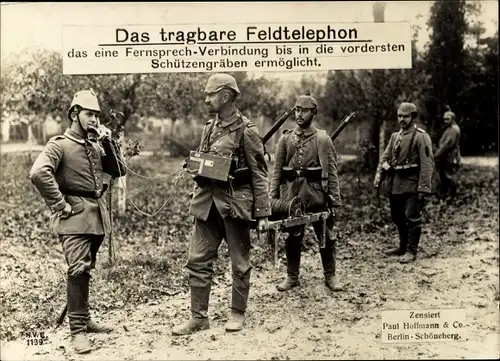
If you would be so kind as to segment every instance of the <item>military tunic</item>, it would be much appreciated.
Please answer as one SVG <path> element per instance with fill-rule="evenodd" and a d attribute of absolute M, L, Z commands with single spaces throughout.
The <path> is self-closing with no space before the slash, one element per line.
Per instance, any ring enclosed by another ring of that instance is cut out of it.
<path fill-rule="evenodd" d="M 417 193 L 431 194 L 432 177 L 434 168 L 434 160 L 430 136 L 424 130 L 414 125 L 405 130 L 403 129 L 392 134 L 385 150 L 381 157 L 376 176 L 381 176 L 383 162 L 388 162 L 395 171 L 392 184 L 388 190 L 392 219 L 398 230 L 402 254 L 407 251 L 416 255 L 421 234 L 421 228 L 423 204 Z"/>
<path fill-rule="evenodd" d="M 436 166 L 439 172 L 440 178 L 441 195 L 446 195 L 449 191 L 451 195 L 455 194 L 457 185 L 456 174 L 461 163 L 460 148 L 459 149 L 460 135 L 460 128 L 456 123 L 452 123 L 444 132 L 439 142 L 439 147 L 435 154 Z"/>
<path fill-rule="evenodd" d="M 290 200 L 298 195 L 305 204 L 308 212 L 317 212 L 325 210 L 328 205 L 326 197 L 331 196 L 333 200 L 332 206 L 337 207 L 342 205 L 337 172 L 336 153 L 331 139 L 324 130 L 317 129 L 313 124 L 304 130 L 297 126 L 293 131 L 286 130 L 279 140 L 276 153 L 270 191 L 272 198 Z M 287 273 L 294 278 L 298 277 L 300 261 L 301 245 L 304 234 L 304 227 L 300 226 L 289 230 L 289 235 L 286 241 L 286 248 L 288 262 L 287 267 Z M 334 219 L 330 217 L 327 221 L 327 229 L 325 243 L 325 248 L 321 248 L 320 251 L 325 277 L 335 276 L 336 267 L 335 260 L 336 254 L 335 239 L 333 232 Z M 283 184 L 283 167 L 289 167 L 295 169 L 319 166 L 322 168 L 321 180 L 309 180 L 303 176 Z M 323 236 L 322 222 L 317 222 L 312 225 L 319 241 Z"/>
<path fill-rule="evenodd" d="M 250 221 L 270 215 L 268 183 L 268 172 L 264 157 L 264 150 L 259 129 L 237 110 L 227 119 L 222 120 L 217 117 L 206 123 L 198 150 L 226 157 L 238 152 L 238 147 L 242 144 L 243 151 L 240 158 L 240 167 L 248 167 L 251 173 L 245 182 L 222 182 L 206 179 L 201 186 L 197 184 L 194 190 L 189 212 L 195 217 L 194 229 L 190 244 L 189 259 L 187 265 L 190 286 L 201 288 L 210 287 L 213 273 L 213 263 L 217 257 L 217 251 L 223 238 L 227 241 L 232 266 L 233 286 L 233 308 L 242 312 L 246 311 L 246 302 L 248 295 L 251 268 L 250 255 Z"/>
<path fill-rule="evenodd" d="M 278 143 L 271 185 L 271 197 L 279 199 L 291 200 L 298 195 L 305 203 L 308 210 L 323 210 L 326 205 L 326 200 L 325 195 L 331 195 L 334 201 L 333 206 L 342 206 L 337 173 L 336 152 L 330 137 L 319 137 L 317 128 L 312 124 L 308 129 L 304 130 L 297 126 L 293 131 L 285 130 Z M 321 181 L 309 181 L 304 177 L 297 178 L 293 181 L 281 186 L 283 182 L 283 167 L 287 166 L 294 169 L 322 166 L 324 170 L 326 167 L 327 181 L 326 187 Z"/>
<path fill-rule="evenodd" d="M 388 192 L 394 195 L 399 194 L 420 192 L 429 194 L 432 190 L 432 177 L 434 169 L 434 158 L 432 152 L 432 143 L 429 135 L 423 129 L 419 128 L 416 125 L 407 129 L 392 133 L 385 150 L 381 157 L 377 172 L 379 176 L 382 172 L 382 164 L 387 161 L 394 169 L 402 168 L 400 170 L 396 170 L 392 187 Z M 416 131 L 412 145 L 412 133 Z M 404 166 L 416 166 L 405 169 Z"/>
<path fill-rule="evenodd" d="M 35 161 L 30 172 L 30 179 L 53 212 L 50 222 L 52 231 L 60 236 L 69 268 L 68 274 L 87 272 L 95 262 L 95 257 L 100 244 L 110 228 L 110 220 L 106 204 L 106 199 L 103 195 L 107 187 L 106 182 L 110 176 L 117 177 L 126 175 L 126 168 L 118 146 L 115 142 L 107 140 L 101 145 L 84 138 L 72 130 L 68 128 L 63 135 L 59 135 L 50 139 Z M 59 212 L 63 210 L 68 202 L 72 207 L 72 215 L 62 218 Z"/>

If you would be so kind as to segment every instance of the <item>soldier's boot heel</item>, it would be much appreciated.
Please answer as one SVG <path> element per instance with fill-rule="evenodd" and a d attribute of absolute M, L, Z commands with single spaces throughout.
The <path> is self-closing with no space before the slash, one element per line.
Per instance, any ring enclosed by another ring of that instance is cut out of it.
<path fill-rule="evenodd" d="M 245 314 L 242 312 L 235 310 L 231 310 L 231 315 L 227 323 L 226 322 L 225 330 L 228 332 L 236 332 L 242 330 L 244 326 L 245 318 Z"/>
<path fill-rule="evenodd" d="M 400 263 L 410 263 L 415 261 L 416 259 L 416 254 L 410 252 L 406 252 L 399 260 Z"/>
<path fill-rule="evenodd" d="M 280 284 L 276 286 L 277 290 L 281 292 L 291 290 L 292 288 L 300 286 L 300 282 L 298 279 L 287 276 L 287 278 Z"/>
<path fill-rule="evenodd" d="M 325 277 L 325 283 L 328 288 L 333 291 L 341 291 L 343 290 L 343 286 L 338 280 L 336 276 Z"/>
<path fill-rule="evenodd" d="M 75 353 L 79 354 L 83 354 L 88 353 L 90 352 L 92 348 L 90 343 L 88 339 L 84 333 L 77 333 L 79 334 L 72 335 L 71 338 L 71 345 Z"/>
<path fill-rule="evenodd" d="M 89 320 L 87 324 L 87 332 L 90 333 L 109 333 L 113 331 L 115 329 L 114 328 L 108 325 L 100 324 L 97 323 L 92 320 Z"/>
<path fill-rule="evenodd" d="M 177 326 L 172 329 L 172 335 L 176 336 L 180 336 L 187 335 L 197 332 L 209 329 L 210 327 L 208 318 L 192 318 L 181 325 Z"/>
<path fill-rule="evenodd" d="M 395 247 L 385 251 L 384 254 L 387 256 L 401 256 L 405 254 L 405 252 L 402 248 L 398 247 Z"/>
<path fill-rule="evenodd" d="M 206 287 L 195 287 L 191 286 L 191 308 L 192 316 L 190 320 L 172 329 L 172 335 L 176 336 L 187 335 L 210 328 L 209 321 L 207 314 L 211 287 L 210 285 Z"/>
<path fill-rule="evenodd" d="M 71 335 L 71 346 L 76 354 L 82 354 L 90 352 L 92 348 L 90 343 L 85 334 L 86 325 L 88 311 L 86 299 L 85 297 L 89 279 L 87 275 L 76 276 L 72 275 L 68 275 L 67 286 L 67 294 L 68 316 Z"/>

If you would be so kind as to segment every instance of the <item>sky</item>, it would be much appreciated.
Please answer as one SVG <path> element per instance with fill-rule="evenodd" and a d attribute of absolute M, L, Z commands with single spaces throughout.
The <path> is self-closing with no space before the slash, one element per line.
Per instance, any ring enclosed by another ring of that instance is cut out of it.
<path fill-rule="evenodd" d="M 13 3 L 3 2 L 1 8 L 1 58 L 3 62 L 14 53 L 22 57 L 29 53 L 25 50 L 44 48 L 58 51 L 62 51 L 62 25 L 156 25 L 174 23 L 217 23 L 268 22 L 272 23 L 289 22 L 373 22 L 372 1 L 348 2 L 315 2 L 282 2 L 174 3 L 105 3 Z M 429 34 L 426 30 L 426 23 L 432 1 L 388 1 L 386 7 L 385 22 L 399 22 L 406 21 L 422 26 L 418 46 L 422 47 L 428 40 Z M 498 0 L 482 0 L 482 6 L 484 11 L 480 19 L 485 25 L 489 34 L 493 34 L 498 24 Z"/>

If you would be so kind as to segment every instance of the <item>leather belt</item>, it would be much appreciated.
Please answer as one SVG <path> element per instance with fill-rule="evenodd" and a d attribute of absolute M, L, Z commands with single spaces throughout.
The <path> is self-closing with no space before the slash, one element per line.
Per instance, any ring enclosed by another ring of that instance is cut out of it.
<path fill-rule="evenodd" d="M 63 187 L 58 188 L 62 194 L 71 196 L 82 197 L 86 198 L 99 199 L 104 193 L 107 189 L 107 184 L 104 184 L 102 190 L 97 191 L 92 191 L 76 190 Z"/>

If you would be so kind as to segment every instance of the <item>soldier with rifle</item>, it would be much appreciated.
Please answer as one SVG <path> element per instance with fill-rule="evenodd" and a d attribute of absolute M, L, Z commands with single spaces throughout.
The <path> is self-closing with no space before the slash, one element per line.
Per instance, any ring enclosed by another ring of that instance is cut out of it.
<path fill-rule="evenodd" d="M 320 243 L 324 240 L 324 247 L 320 251 L 326 286 L 332 290 L 338 291 L 342 290 L 342 286 L 338 281 L 336 275 L 336 259 L 335 240 L 332 233 L 333 225 L 334 209 L 341 206 L 341 201 L 337 171 L 336 154 L 332 140 L 325 131 L 317 128 L 313 124 L 313 119 L 317 112 L 317 102 L 312 96 L 302 95 L 295 102 L 295 114 L 297 126 L 291 130 L 284 130 L 277 145 L 276 156 L 272 177 L 270 195 L 274 199 L 290 200 L 297 196 L 303 201 L 307 212 L 321 212 L 328 208 L 332 211 L 326 222 L 326 231 L 324 235 L 322 222 L 313 222 L 313 227 Z M 286 291 L 300 285 L 299 276 L 302 243 L 305 227 L 302 225 L 289 228 L 286 242 L 287 276 L 283 283 L 277 286 L 278 291 Z"/>
<path fill-rule="evenodd" d="M 95 267 L 96 256 L 105 236 L 110 231 L 110 218 L 107 210 L 105 193 L 107 188 L 105 173 L 114 177 L 126 175 L 126 168 L 117 142 L 111 138 L 111 131 L 100 125 L 99 116 L 101 112 L 96 94 L 91 90 L 82 90 L 75 94 L 67 114 L 71 124 L 65 133 L 51 138 L 35 161 L 30 172 L 30 179 L 53 212 L 50 220 L 52 230 L 59 236 L 68 266 L 67 277 L 67 307 L 72 347 L 76 353 L 86 353 L 91 351 L 91 346 L 86 336 L 89 332 L 110 332 L 112 328 L 95 323 L 90 317 L 89 306 L 89 292 L 90 270 Z"/>
<path fill-rule="evenodd" d="M 257 220 L 258 232 L 266 232 L 271 211 L 269 201 L 268 171 L 264 156 L 264 149 L 259 128 L 239 112 L 235 105 L 235 101 L 240 92 L 235 79 L 227 74 L 214 74 L 208 79 L 205 90 L 207 107 L 209 111 L 214 117 L 206 123 L 202 133 L 201 142 L 197 152 L 189 158 L 199 161 L 199 172 L 194 178 L 196 182 L 190 206 L 190 214 L 194 216 L 194 229 L 190 243 L 187 267 L 189 278 L 191 305 L 191 318 L 186 322 L 173 328 L 172 335 L 185 335 L 209 328 L 208 310 L 213 274 L 213 264 L 217 257 L 217 252 L 223 238 L 227 241 L 232 267 L 232 294 L 231 315 L 225 327 L 226 331 L 238 331 L 243 329 L 249 294 L 251 269 L 250 256 L 251 241 L 250 236 L 251 221 Z M 225 164 L 231 164 L 228 175 L 224 173 Z"/>
<path fill-rule="evenodd" d="M 380 159 L 374 179 L 374 187 L 381 188 L 389 195 L 389 199 L 392 219 L 398 229 L 399 237 L 399 246 L 385 251 L 386 255 L 396 255 L 401 256 L 400 263 L 407 263 L 412 262 L 416 259 L 421 233 L 422 213 L 426 196 L 431 194 L 431 184 L 434 166 L 434 159 L 432 151 L 432 144 L 429 134 L 415 124 L 418 113 L 417 108 L 413 103 L 403 102 L 398 109 L 398 120 L 401 127 L 400 131 L 392 133 L 385 150 Z"/>

